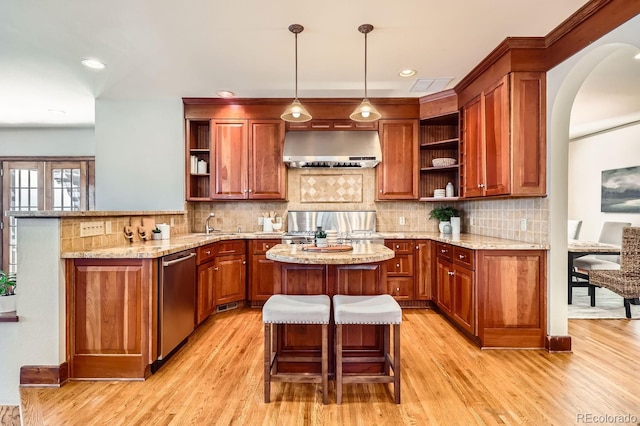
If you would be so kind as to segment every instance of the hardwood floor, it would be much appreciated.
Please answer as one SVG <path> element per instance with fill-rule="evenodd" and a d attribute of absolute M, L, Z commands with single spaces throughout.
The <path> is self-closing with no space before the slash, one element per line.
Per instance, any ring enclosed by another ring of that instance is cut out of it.
<path fill-rule="evenodd" d="M 263 403 L 262 360 L 262 326 L 260 310 L 247 308 L 218 314 L 205 322 L 182 349 L 159 371 L 144 382 L 71 382 L 60 388 L 22 388 L 21 392 L 25 425 L 215 425 L 296 425 L 507 424 L 568 424 L 587 423 L 587 416 L 634 416 L 633 423 L 640 422 L 640 393 L 637 388 L 640 374 L 640 320 L 570 320 L 573 353 L 550 354 L 542 350 L 481 350 L 471 344 L 438 314 L 430 310 L 404 309 L 402 328 L 402 404 L 394 405 L 391 386 L 380 384 L 345 384 L 342 406 L 335 405 L 335 382 L 330 382 L 329 405 L 323 405 L 320 385 L 272 383 L 271 404 Z"/>

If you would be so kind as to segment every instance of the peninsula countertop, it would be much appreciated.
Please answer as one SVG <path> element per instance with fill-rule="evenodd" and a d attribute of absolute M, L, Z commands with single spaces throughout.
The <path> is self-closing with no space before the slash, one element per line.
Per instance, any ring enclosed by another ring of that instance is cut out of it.
<path fill-rule="evenodd" d="M 395 255 L 394 251 L 381 244 L 354 244 L 352 250 L 340 252 L 322 252 L 308 251 L 306 245 L 298 244 L 278 244 L 267 251 L 266 254 L 267 259 L 288 263 L 307 264 L 322 264 L 345 265 L 381 262 L 393 258 Z"/>

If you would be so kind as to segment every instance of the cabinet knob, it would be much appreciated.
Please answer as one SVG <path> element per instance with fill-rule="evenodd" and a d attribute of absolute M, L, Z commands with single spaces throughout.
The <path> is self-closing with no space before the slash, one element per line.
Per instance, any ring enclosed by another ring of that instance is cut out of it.
<path fill-rule="evenodd" d="M 248 192 L 251 193 L 252 193 L 252 189 L 249 189 Z"/>
<path fill-rule="evenodd" d="M 384 191 L 381 189 L 380 188 L 379 193 L 382 193 Z"/>
<path fill-rule="evenodd" d="M 244 264 L 242 265 L 246 264 L 246 261 L 241 262 Z"/>
<path fill-rule="evenodd" d="M 400 249 L 400 246 L 398 245 L 396 245 L 396 249 Z"/>
<path fill-rule="evenodd" d="M 214 267 L 214 271 L 218 271 L 218 267 Z"/>
<path fill-rule="evenodd" d="M 400 264 L 398 262 L 396 265 L 397 268 L 400 268 Z"/>
<path fill-rule="evenodd" d="M 447 253 L 447 250 L 445 249 L 441 249 L 442 254 L 443 253 Z"/>
<path fill-rule="evenodd" d="M 417 250 L 419 250 L 419 246 L 417 244 L 415 248 Z"/>
<path fill-rule="evenodd" d="M 459 255 L 460 260 L 461 259 L 464 259 L 466 257 L 463 255 Z"/>
<path fill-rule="evenodd" d="M 267 248 L 268 250 L 270 247 L 268 244 L 264 246 Z"/>
<path fill-rule="evenodd" d="M 211 253 L 211 252 L 209 249 L 207 252 L 206 250 L 206 255 L 210 255 Z"/>
<path fill-rule="evenodd" d="M 455 273 L 451 271 L 447 273 L 449 274 L 447 275 L 453 276 L 454 274 Z"/>

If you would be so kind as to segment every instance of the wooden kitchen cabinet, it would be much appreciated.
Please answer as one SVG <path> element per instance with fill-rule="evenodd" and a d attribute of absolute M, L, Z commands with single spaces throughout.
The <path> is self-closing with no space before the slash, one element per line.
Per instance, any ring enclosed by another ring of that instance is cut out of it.
<path fill-rule="evenodd" d="M 67 259 L 66 264 L 66 275 L 67 359 L 69 367 L 69 379 L 143 379 L 151 374 L 150 364 L 157 359 L 157 347 L 158 259 Z"/>
<path fill-rule="evenodd" d="M 395 257 L 386 261 L 387 269 L 387 273 L 386 292 L 391 295 L 397 300 L 414 300 L 414 240 L 385 240 L 384 245 L 394 251 Z"/>
<path fill-rule="evenodd" d="M 475 336 L 475 292 L 474 271 L 467 266 L 474 264 L 468 259 L 474 255 L 471 250 L 454 247 L 448 244 L 437 243 L 438 253 L 436 267 L 437 291 L 436 302 L 442 313 L 464 330 Z M 467 261 L 461 261 L 459 256 L 463 256 Z"/>
<path fill-rule="evenodd" d="M 246 258 L 245 254 L 230 255 L 217 256 L 215 262 L 214 271 L 215 269 L 215 301 L 217 306 L 233 302 L 243 301 L 246 297 Z"/>
<path fill-rule="evenodd" d="M 287 173 L 283 158 L 285 128 L 283 120 L 249 120 L 249 127 L 250 131 L 249 136 L 248 194 L 247 198 L 257 200 L 285 200 L 287 195 Z"/>
<path fill-rule="evenodd" d="M 416 300 L 433 300 L 435 290 L 433 284 L 435 281 L 435 242 L 430 240 L 415 240 L 415 282 L 414 295 Z"/>
<path fill-rule="evenodd" d="M 492 196 L 543 196 L 546 192 L 545 74 L 540 72 L 514 72 L 504 76 L 462 107 L 462 118 L 463 126 L 462 139 L 463 155 L 462 159 L 463 167 L 462 192 L 465 198 Z"/>
<path fill-rule="evenodd" d="M 261 239 L 249 241 L 249 273 L 248 277 L 249 281 L 249 298 L 252 306 L 261 306 L 274 292 L 274 278 L 275 268 L 279 266 L 277 262 L 266 258 L 266 252 L 275 245 L 280 243 L 280 240 L 264 240 Z"/>
<path fill-rule="evenodd" d="M 379 131 L 382 154 L 382 161 L 376 168 L 377 200 L 418 200 L 418 170 L 419 166 L 418 137 L 418 120 L 379 120 Z"/>
<path fill-rule="evenodd" d="M 211 261 L 197 266 L 196 309 L 196 325 L 199 325 L 211 315 L 215 309 L 215 261 Z"/>
<path fill-rule="evenodd" d="M 546 250 L 518 250 L 514 251 L 498 250 L 478 250 L 477 255 L 476 273 L 477 281 L 477 298 L 478 336 L 483 347 L 504 347 L 537 348 L 544 347 L 547 330 L 546 319 Z"/>
<path fill-rule="evenodd" d="M 187 200 L 192 201 L 223 200 L 286 200 L 286 168 L 282 160 L 285 128 L 284 123 L 279 120 L 212 119 L 210 120 L 187 120 L 187 148 L 188 157 Z M 192 173 L 190 162 L 191 155 L 208 162 L 208 173 Z"/>

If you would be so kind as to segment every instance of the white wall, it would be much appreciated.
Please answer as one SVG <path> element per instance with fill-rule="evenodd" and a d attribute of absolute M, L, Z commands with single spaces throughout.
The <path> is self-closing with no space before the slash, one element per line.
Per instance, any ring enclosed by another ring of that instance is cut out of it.
<path fill-rule="evenodd" d="M 184 114 L 181 98 L 166 100 L 124 100 L 96 99 L 96 123 L 95 127 L 96 143 L 96 209 L 116 211 L 127 210 L 183 210 L 185 202 L 184 188 L 185 180 Z"/>
<path fill-rule="evenodd" d="M 0 156 L 95 156 L 95 137 L 93 128 L 0 128 Z"/>
<path fill-rule="evenodd" d="M 636 166 L 640 166 L 640 123 L 619 128 L 578 139 L 569 143 L 568 189 L 568 214 L 569 218 L 583 221 L 579 239 L 597 241 L 603 223 L 607 221 L 615 221 L 630 222 L 635 226 L 640 226 L 640 214 L 605 213 L 601 212 L 601 171 Z"/>
<path fill-rule="evenodd" d="M 18 262 L 20 268 L 16 290 L 19 323 L 0 323 L 0 405 L 20 405 L 19 382 L 20 367 L 24 365 L 39 365 L 56 366 L 65 362 L 65 312 L 64 287 L 65 283 L 62 262 L 60 258 L 60 230 L 59 219 L 26 219 L 18 219 Z"/>

